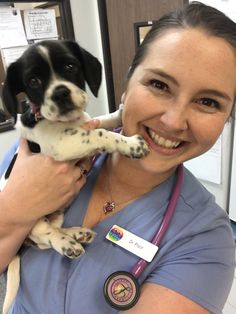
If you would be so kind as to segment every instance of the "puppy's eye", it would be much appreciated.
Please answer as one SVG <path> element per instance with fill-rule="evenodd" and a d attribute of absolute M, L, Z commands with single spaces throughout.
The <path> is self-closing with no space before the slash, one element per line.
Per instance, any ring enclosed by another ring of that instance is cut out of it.
<path fill-rule="evenodd" d="M 36 77 L 34 77 L 30 79 L 28 84 L 29 84 L 30 87 L 34 89 L 35 89 L 41 86 L 42 83 L 40 79 Z"/>
<path fill-rule="evenodd" d="M 64 66 L 66 71 L 70 73 L 74 73 L 77 72 L 78 67 L 76 67 L 78 66 L 72 63 L 68 63 L 70 64 L 67 64 Z"/>

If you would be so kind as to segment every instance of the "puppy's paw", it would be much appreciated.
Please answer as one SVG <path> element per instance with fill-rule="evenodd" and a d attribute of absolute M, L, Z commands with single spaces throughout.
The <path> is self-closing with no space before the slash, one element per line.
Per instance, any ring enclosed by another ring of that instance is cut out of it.
<path fill-rule="evenodd" d="M 63 233 L 67 234 L 68 235 L 75 240 L 80 243 L 85 244 L 91 243 L 94 239 L 96 235 L 96 233 L 90 229 L 81 227 L 72 227 L 68 228 L 63 228 Z"/>
<path fill-rule="evenodd" d="M 81 245 L 77 245 L 80 244 L 75 242 L 74 245 L 72 241 L 71 240 L 71 244 L 73 244 L 73 246 L 71 247 L 63 247 L 61 248 L 62 252 L 62 256 L 63 255 L 71 259 L 79 258 L 80 256 L 84 254 L 85 250 L 84 249 Z"/>
<path fill-rule="evenodd" d="M 133 135 L 135 136 L 130 137 L 128 141 L 129 147 L 129 151 L 127 155 L 132 158 L 139 159 L 146 156 L 149 152 L 149 148 L 146 142 L 142 136 L 138 135 Z"/>
<path fill-rule="evenodd" d="M 65 234 L 62 229 L 58 229 L 57 232 L 52 233 L 50 237 L 49 242 L 50 246 L 54 249 L 59 253 L 71 259 L 77 258 L 84 254 L 85 251 L 81 244 L 79 243 L 69 235 Z"/>

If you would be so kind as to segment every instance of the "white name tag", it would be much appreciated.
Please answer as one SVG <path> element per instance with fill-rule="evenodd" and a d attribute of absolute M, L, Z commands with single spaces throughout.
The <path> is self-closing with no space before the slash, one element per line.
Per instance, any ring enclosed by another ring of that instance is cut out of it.
<path fill-rule="evenodd" d="M 116 225 L 113 225 L 113 226 L 108 233 L 107 232 L 106 239 L 107 239 L 123 248 L 136 255 L 148 262 L 151 262 L 158 250 L 157 246 L 147 241 L 128 231 Z"/>

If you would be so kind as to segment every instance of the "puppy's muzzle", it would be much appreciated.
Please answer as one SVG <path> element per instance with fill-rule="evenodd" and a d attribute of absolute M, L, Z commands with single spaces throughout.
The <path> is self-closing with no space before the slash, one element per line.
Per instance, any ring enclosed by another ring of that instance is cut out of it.
<path fill-rule="evenodd" d="M 71 96 L 71 92 L 69 88 L 64 85 L 60 85 L 55 88 L 51 97 L 51 98 L 55 104 L 58 108 L 60 112 L 60 114 L 65 114 L 75 109 Z"/>

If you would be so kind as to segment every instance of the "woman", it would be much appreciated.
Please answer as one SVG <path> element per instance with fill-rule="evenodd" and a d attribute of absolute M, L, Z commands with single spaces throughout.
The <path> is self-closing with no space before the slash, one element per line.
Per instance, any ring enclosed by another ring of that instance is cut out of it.
<path fill-rule="evenodd" d="M 1 270 L 5 269 L 27 234 L 39 217 L 67 205 L 74 199 L 65 217 L 65 226 L 82 225 L 94 229 L 97 235 L 93 243 L 87 246 L 85 255 L 78 260 L 69 260 L 50 250 L 41 251 L 33 248 L 23 249 L 21 260 L 21 285 L 14 305 L 10 312 L 15 314 L 24 313 L 38 314 L 47 313 L 102 313 L 118 313 L 103 298 L 103 283 L 111 273 L 122 270 L 129 271 L 140 258 L 107 240 L 106 235 L 113 225 L 117 225 L 150 242 L 162 220 L 174 185 L 176 169 L 180 164 L 209 150 L 217 140 L 233 109 L 236 90 L 236 24 L 214 9 L 199 3 L 192 3 L 179 12 L 172 13 L 159 20 L 147 36 L 135 57 L 128 76 L 127 86 L 122 97 L 123 106 L 123 133 L 128 136 L 137 133 L 143 135 L 150 147 L 150 155 L 140 160 L 132 160 L 116 153 L 99 157 L 86 180 L 80 176 L 80 170 L 72 163 L 59 163 L 39 154 L 32 156 L 23 140 L 20 146 L 20 153 L 7 186 L 1 194 L 0 244 L 1 254 Z M 127 313 L 192 313 L 196 314 L 221 313 L 233 280 L 235 247 L 227 215 L 216 204 L 212 195 L 184 168 L 184 181 L 171 224 L 161 244 L 159 251 L 137 280 L 142 284 L 140 299 Z M 88 170 L 88 162 L 82 161 L 81 165 Z M 29 173 L 34 170 L 34 179 Z M 35 170 L 35 161 L 39 166 Z"/>

